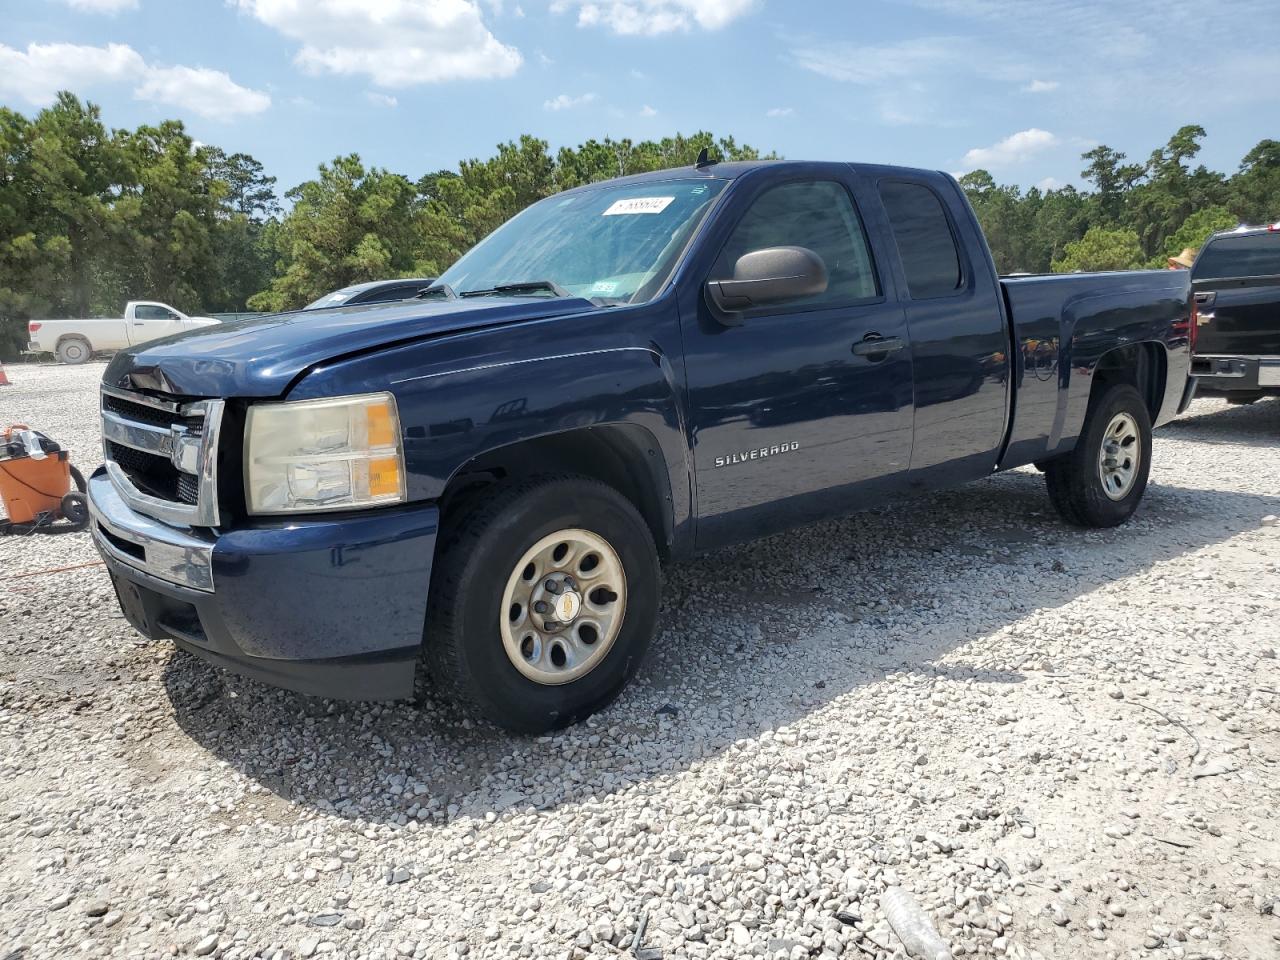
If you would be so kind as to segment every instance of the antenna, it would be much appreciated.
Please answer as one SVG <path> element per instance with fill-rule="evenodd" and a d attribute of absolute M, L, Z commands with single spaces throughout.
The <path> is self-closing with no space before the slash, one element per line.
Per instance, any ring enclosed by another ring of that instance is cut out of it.
<path fill-rule="evenodd" d="M 713 165 L 714 161 L 710 160 L 708 147 L 704 146 L 700 150 L 695 163 L 695 168 L 702 168 L 708 166 Z"/>

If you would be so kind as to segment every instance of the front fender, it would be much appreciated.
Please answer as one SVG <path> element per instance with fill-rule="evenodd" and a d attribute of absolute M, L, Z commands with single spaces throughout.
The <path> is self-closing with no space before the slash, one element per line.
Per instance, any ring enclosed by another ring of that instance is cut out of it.
<path fill-rule="evenodd" d="M 519 442 L 594 426 L 627 425 L 641 427 L 654 438 L 668 478 L 673 522 L 680 527 L 692 514 L 692 474 L 678 387 L 679 377 L 666 353 L 654 342 L 627 342 L 620 345 L 586 344 L 567 350 L 554 336 L 516 337 L 510 328 L 503 338 L 492 332 L 406 345 L 344 360 L 318 368 L 305 376 L 287 396 L 293 400 L 390 389 L 397 398 L 406 463 L 408 496 L 411 501 L 437 500 L 458 469 L 478 456 Z"/>

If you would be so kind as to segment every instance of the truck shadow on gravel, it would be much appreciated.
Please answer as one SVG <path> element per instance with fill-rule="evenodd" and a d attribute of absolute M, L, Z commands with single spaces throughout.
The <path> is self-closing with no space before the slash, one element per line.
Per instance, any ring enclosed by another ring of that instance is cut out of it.
<path fill-rule="evenodd" d="M 1206 413 L 1185 415 L 1161 428 L 1161 435 L 1174 439 L 1231 445 L 1267 447 L 1280 446 L 1280 398 L 1269 398 L 1247 405 L 1224 406 Z"/>
<path fill-rule="evenodd" d="M 668 779 L 727 750 L 735 741 L 792 723 L 895 672 L 910 671 L 995 685 L 1022 682 L 1024 669 L 1054 669 L 1043 662 L 990 662 L 973 641 L 1190 552 L 1255 528 L 1264 514 L 1280 512 L 1280 498 L 1153 484 L 1143 509 L 1127 527 L 1105 531 L 1076 531 L 1057 521 L 1037 473 L 1019 471 L 916 501 L 805 528 L 761 542 L 723 550 L 667 571 L 661 634 L 639 678 L 614 706 L 582 725 L 544 738 L 522 738 L 453 718 L 441 705 L 334 703 L 282 692 L 224 672 L 176 652 L 164 669 L 164 681 L 181 728 L 200 746 L 295 807 L 275 804 L 261 815 L 293 818 L 300 807 L 360 821 L 397 822 L 573 803 L 626 790 L 661 790 Z M 850 751 L 865 749 L 884 732 L 850 729 Z"/>

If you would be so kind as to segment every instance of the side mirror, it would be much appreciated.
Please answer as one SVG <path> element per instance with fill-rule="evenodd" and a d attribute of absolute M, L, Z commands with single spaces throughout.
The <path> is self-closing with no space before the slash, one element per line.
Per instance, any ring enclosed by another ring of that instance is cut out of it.
<path fill-rule="evenodd" d="M 763 248 L 748 253 L 737 259 L 732 279 L 707 281 L 707 293 L 718 308 L 729 314 L 757 307 L 817 295 L 826 291 L 828 284 L 828 271 L 821 257 L 811 249 L 795 246 Z"/>

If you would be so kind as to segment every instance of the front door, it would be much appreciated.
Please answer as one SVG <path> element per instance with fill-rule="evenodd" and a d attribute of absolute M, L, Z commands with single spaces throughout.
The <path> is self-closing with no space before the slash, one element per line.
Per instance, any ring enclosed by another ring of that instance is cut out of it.
<path fill-rule="evenodd" d="M 705 297 L 698 297 L 696 309 L 682 310 L 697 491 L 699 547 L 746 539 L 809 520 L 848 511 L 877 498 L 909 467 L 912 438 L 912 385 L 911 352 L 903 311 L 877 270 L 846 168 L 833 166 L 830 179 L 753 178 L 754 189 L 725 212 L 739 211 L 706 280 L 731 278 L 738 258 L 751 251 L 778 246 L 800 246 L 816 252 L 824 261 L 829 277 L 825 293 L 732 316 L 720 316 Z"/>
<path fill-rule="evenodd" d="M 130 340 L 133 345 L 175 334 L 185 329 L 177 315 L 163 305 L 140 303 L 135 306 Z"/>

